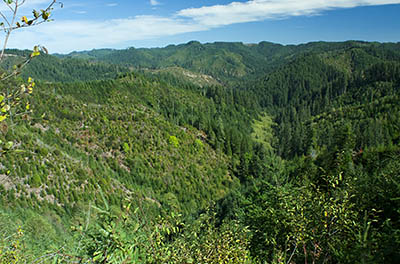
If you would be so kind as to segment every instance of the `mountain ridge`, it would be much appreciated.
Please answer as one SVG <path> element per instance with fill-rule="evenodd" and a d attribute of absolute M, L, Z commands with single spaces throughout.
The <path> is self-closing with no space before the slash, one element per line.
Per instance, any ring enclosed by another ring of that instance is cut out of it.
<path fill-rule="evenodd" d="M 18 237 L 18 224 L 26 230 L 24 249 L 19 253 L 26 261 L 63 247 L 65 254 L 56 255 L 61 259 L 72 255 L 94 263 L 99 255 L 110 263 L 120 263 L 117 258 L 140 263 L 220 263 L 216 258 L 230 259 L 232 263 L 290 262 L 341 263 L 396 263 L 400 243 L 399 174 L 400 43 L 378 43 L 349 41 L 336 43 L 318 42 L 286 46 L 265 42 L 257 44 L 192 42 L 155 49 L 97 50 L 61 56 L 45 55 L 32 61 L 19 78 L 0 85 L 3 92 L 7 85 L 23 84 L 28 77 L 36 78 L 36 87 L 30 103 L 31 113 L 1 124 L 0 141 L 15 143 L 0 156 L 0 222 L 6 236 Z M 14 50 L 6 62 L 8 66 L 30 53 Z M 10 248 L 7 239 L 0 239 L 0 250 Z"/>

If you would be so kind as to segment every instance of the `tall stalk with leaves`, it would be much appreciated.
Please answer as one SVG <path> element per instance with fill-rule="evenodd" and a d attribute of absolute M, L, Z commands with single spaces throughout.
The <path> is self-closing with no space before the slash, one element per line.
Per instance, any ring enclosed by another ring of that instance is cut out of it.
<path fill-rule="evenodd" d="M 27 98 L 33 91 L 35 84 L 34 80 L 30 78 L 24 82 L 16 78 L 21 72 L 26 65 L 30 63 L 32 59 L 38 56 L 41 52 L 48 53 L 47 49 L 42 46 L 38 45 L 33 47 L 33 51 L 20 63 L 14 66 L 10 69 L 0 68 L 0 124 L 2 127 L 1 132 L 5 133 L 10 125 L 20 118 L 26 118 L 28 113 L 31 111 L 29 102 Z M 3 32 L 3 41 L 1 44 L 2 48 L 0 54 L 0 64 L 2 64 L 10 55 L 5 52 L 11 35 L 15 30 L 39 25 L 43 23 L 51 21 L 51 17 L 52 11 L 58 2 L 57 0 L 52 0 L 46 8 L 39 11 L 32 9 L 32 15 L 20 15 L 19 12 L 21 9 L 29 0 L 3 0 L 3 7 L 0 12 L 0 27 Z M 0 139 L 0 155 L 12 149 L 14 145 L 12 141 L 4 142 Z M 58 3 L 60 4 L 62 8 L 62 3 Z"/>
<path fill-rule="evenodd" d="M 10 68 L 0 66 L 0 158 L 4 153 L 13 149 L 15 145 L 13 141 L 3 142 L 4 136 L 17 120 L 27 117 L 31 110 L 28 98 L 33 91 L 35 84 L 34 80 L 30 77 L 23 82 L 18 76 L 26 65 L 30 63 L 32 59 L 40 55 L 41 52 L 48 53 L 45 47 L 39 45 L 34 47 L 32 52 L 20 63 Z M 11 55 L 7 54 L 7 46 L 12 33 L 16 30 L 23 28 L 27 28 L 51 21 L 51 14 L 53 9 L 58 2 L 57 0 L 51 0 L 47 6 L 39 11 L 33 9 L 31 15 L 20 15 L 19 12 L 24 5 L 31 0 L 2 0 L 0 3 L 0 28 L 3 34 L 1 37 L 0 65 L 5 65 L 4 63 Z M 0 239 L 0 263 L 43 263 L 51 258 L 59 255 L 59 252 L 52 254 L 43 256 L 39 259 L 34 260 L 30 260 L 28 256 L 24 253 L 23 232 L 20 226 L 15 233 L 7 234 L 6 232 Z"/>

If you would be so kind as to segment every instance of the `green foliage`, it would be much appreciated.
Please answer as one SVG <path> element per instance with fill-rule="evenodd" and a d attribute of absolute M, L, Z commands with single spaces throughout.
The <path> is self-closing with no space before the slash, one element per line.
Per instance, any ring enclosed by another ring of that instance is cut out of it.
<path fill-rule="evenodd" d="M 2 237 L 0 241 L 1 241 L 0 246 L 0 263 L 6 263 L 15 264 L 24 262 L 25 260 L 23 252 L 24 252 L 24 248 L 22 240 L 24 233 L 23 235 L 23 230 L 19 227 L 16 231 L 16 232 L 6 237 Z"/>
<path fill-rule="evenodd" d="M 179 147 L 179 140 L 174 136 L 169 136 L 169 140 L 168 138 L 169 144 L 170 144 L 176 148 Z"/>
<path fill-rule="evenodd" d="M 253 200 L 246 214 L 246 222 L 254 232 L 251 248 L 253 254 L 258 260 L 270 259 L 277 263 L 283 262 L 300 261 L 310 259 L 314 262 L 339 261 L 349 262 L 349 254 L 354 244 L 354 233 L 357 228 L 356 222 L 358 214 L 354 209 L 355 204 L 351 200 L 352 195 L 347 188 L 337 188 L 337 183 L 340 184 L 341 175 L 327 178 L 324 188 L 305 182 L 300 188 L 289 184 L 282 186 L 261 185 L 262 193 Z M 333 250 L 332 245 L 335 245 Z"/>
<path fill-rule="evenodd" d="M 40 187 L 41 183 L 41 179 L 39 174 L 34 174 L 31 178 L 30 185 L 35 188 Z"/>
<path fill-rule="evenodd" d="M 29 108 L 35 110 L 24 121 L 10 127 L 7 119 L 2 123 L 0 141 L 22 151 L 4 151 L 1 157 L 0 204 L 9 210 L 10 218 L 1 219 L 7 234 L 14 234 L 18 227 L 10 224 L 11 219 L 25 230 L 23 248 L 14 254 L 27 261 L 48 254 L 51 261 L 70 261 L 94 263 L 389 263 L 398 263 L 400 238 L 399 117 L 399 45 L 357 42 L 329 43 L 319 42 L 296 46 L 282 46 L 264 42 L 254 45 L 235 43 L 203 44 L 192 42 L 184 45 L 155 49 L 102 50 L 71 54 L 62 58 L 43 56 L 36 61 L 48 65 L 58 75 L 46 73 L 41 65 L 36 75 L 43 81 L 66 81 L 62 83 L 37 82 L 37 92 L 31 98 Z M 6 239 L 7 235 L 1 240 L 3 253 L 15 242 Z M 152 68 L 122 74 L 126 66 Z M 133 211 L 123 205 L 128 200 Z M 69 226 L 74 226 L 74 236 L 70 234 Z M 41 229 L 34 229 L 35 223 L 40 224 Z"/>
<path fill-rule="evenodd" d="M 271 117 L 267 115 L 262 115 L 261 117 L 260 115 L 260 120 L 255 120 L 253 124 L 253 128 L 254 132 L 251 135 L 254 141 L 263 144 L 264 148 L 269 151 L 272 151 L 273 149 L 272 145 L 274 145 L 273 143 L 274 139 L 273 128 L 272 128 L 274 124 Z"/>
<path fill-rule="evenodd" d="M 186 225 L 180 220 L 181 216 L 172 215 L 166 218 L 160 219 L 156 229 L 151 236 L 152 240 L 149 263 L 251 263 L 249 253 L 247 249 L 248 243 L 248 231 L 237 223 L 224 224 L 216 228 L 215 217 L 211 212 L 202 215 L 193 223 Z"/>
<path fill-rule="evenodd" d="M 196 139 L 194 143 L 195 150 L 199 152 L 202 152 L 204 148 L 204 144 L 203 143 L 200 139 Z"/>
<path fill-rule="evenodd" d="M 131 150 L 131 149 L 128 143 L 124 142 L 126 143 L 123 143 L 123 151 L 127 154 L 129 154 Z"/>
<path fill-rule="evenodd" d="M 88 261 L 91 263 L 140 263 L 145 256 L 140 252 L 145 240 L 138 231 L 141 224 L 130 219 L 130 205 L 126 206 L 120 216 L 116 215 L 105 201 L 105 208 L 94 207 L 90 208 L 96 210 L 96 218 L 95 223 L 90 224 L 90 210 L 88 212 L 85 226 L 73 227 L 80 237 L 79 242 L 77 255 L 82 259 L 79 261 Z M 133 214 L 136 215 L 137 209 Z"/>

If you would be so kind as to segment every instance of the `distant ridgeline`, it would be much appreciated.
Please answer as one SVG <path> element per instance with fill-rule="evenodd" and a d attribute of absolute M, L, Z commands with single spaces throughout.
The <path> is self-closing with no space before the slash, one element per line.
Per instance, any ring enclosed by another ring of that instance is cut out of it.
<path fill-rule="evenodd" d="M 0 123 L 0 141 L 13 143 L 13 148 L 0 155 L 0 228 L 0 263 L 6 263 L 12 255 L 28 262 L 51 253 L 51 262 L 74 260 L 102 263 L 193 263 L 397 263 L 400 255 L 400 43 L 373 43 L 354 41 L 333 43 L 321 42 L 286 46 L 265 42 L 257 44 L 219 43 L 203 44 L 193 41 L 186 44 L 168 46 L 164 48 L 115 50 L 109 49 L 76 52 L 66 55 L 42 55 L 31 62 L 14 82 L 23 82 L 30 76 L 37 82 L 30 104 L 32 112 L 22 121 Z M 8 50 L 2 68 L 10 68 L 30 55 L 29 51 Z M 1 93 L 7 89 L 7 83 L 1 83 Z M 9 248 L 18 242 L 18 246 L 13 252 Z"/>

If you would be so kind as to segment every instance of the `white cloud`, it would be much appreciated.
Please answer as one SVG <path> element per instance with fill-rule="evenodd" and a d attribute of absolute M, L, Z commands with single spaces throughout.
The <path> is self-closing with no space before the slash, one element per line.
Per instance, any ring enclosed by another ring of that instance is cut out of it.
<path fill-rule="evenodd" d="M 245 2 L 233 2 L 227 5 L 222 5 L 206 6 L 199 8 L 195 8 L 183 9 L 177 13 L 178 16 L 192 19 L 200 24 L 215 27 L 239 23 L 249 22 L 286 17 L 290 16 L 311 15 L 316 14 L 322 11 L 337 8 L 349 8 L 359 6 L 393 4 L 399 4 L 400 0 L 302 0 L 252 0 Z"/>
<path fill-rule="evenodd" d="M 400 0 L 282 0 L 253 0 L 245 2 L 235 2 L 225 5 L 206 6 L 198 8 L 192 8 L 180 10 L 170 17 L 152 16 L 136 16 L 132 18 L 120 19 L 113 19 L 102 21 L 89 20 L 57 21 L 20 31 L 12 35 L 10 42 L 10 47 L 31 48 L 35 45 L 42 44 L 49 48 L 50 52 L 67 52 L 95 48 L 132 46 L 133 41 L 151 39 L 191 32 L 205 31 L 213 28 L 231 24 L 304 15 L 314 15 L 326 10 L 341 8 L 349 8 L 358 6 L 392 4 L 399 4 Z M 46 0 L 34 0 L 38 3 Z"/>
<path fill-rule="evenodd" d="M 107 6 L 109 7 L 113 7 L 118 6 L 118 3 L 108 3 Z"/>
<path fill-rule="evenodd" d="M 180 34 L 190 32 L 207 30 L 207 28 L 201 25 L 187 22 L 182 20 L 163 17 L 151 16 L 135 16 L 137 17 L 126 19 L 114 19 L 101 22 L 97 21 L 57 21 L 36 27 L 15 32 L 10 41 L 10 47 L 31 48 L 35 45 L 42 44 L 48 48 L 51 53 L 58 52 L 65 52 L 103 47 L 114 47 L 126 43 L 126 46 L 131 45 L 127 42 L 138 40 L 149 39 Z"/>

